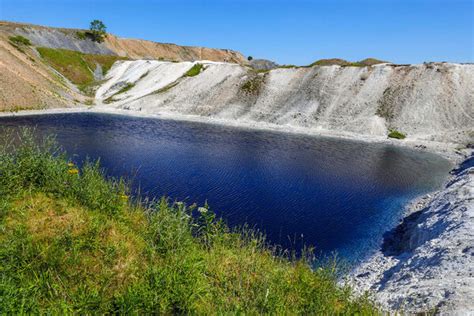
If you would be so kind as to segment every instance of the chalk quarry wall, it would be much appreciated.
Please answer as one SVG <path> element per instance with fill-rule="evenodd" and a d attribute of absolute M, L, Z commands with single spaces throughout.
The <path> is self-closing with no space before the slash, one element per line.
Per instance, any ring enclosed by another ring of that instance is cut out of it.
<path fill-rule="evenodd" d="M 226 120 L 271 124 L 380 136 L 387 135 L 389 129 L 396 129 L 406 134 L 410 138 L 445 142 L 470 143 L 474 138 L 474 65 L 466 64 L 434 63 L 418 65 L 400 66 L 386 64 L 369 67 L 353 67 L 327 66 L 307 68 L 282 68 L 264 72 L 257 72 L 238 64 L 203 62 L 203 70 L 198 75 L 191 77 L 184 75 L 196 63 L 186 62 L 178 63 L 139 60 L 116 63 L 107 76 L 107 81 L 97 90 L 96 101 L 106 107 L 135 110 L 147 113 L 171 113 L 202 116 Z M 127 84 L 130 88 L 125 92 L 120 92 Z"/>

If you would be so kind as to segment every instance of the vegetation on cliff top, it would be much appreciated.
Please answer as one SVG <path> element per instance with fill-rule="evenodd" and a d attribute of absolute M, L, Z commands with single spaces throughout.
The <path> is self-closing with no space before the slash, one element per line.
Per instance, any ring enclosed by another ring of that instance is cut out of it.
<path fill-rule="evenodd" d="M 102 21 L 98 20 L 94 20 L 90 22 L 90 27 L 89 29 L 92 36 L 92 40 L 97 42 L 99 43 L 103 42 L 105 37 L 106 37 L 106 28 L 105 24 Z"/>
<path fill-rule="evenodd" d="M 163 199 L 145 204 L 130 199 L 130 193 L 125 181 L 105 177 L 98 163 L 87 161 L 80 167 L 68 159 L 51 138 L 35 140 L 30 132 L 25 130 L 17 135 L 4 132 L 0 147 L 0 309 L 4 313 L 99 313 L 177 313 L 210 314 L 233 312 L 280 314 L 372 314 L 377 312 L 366 297 L 355 298 L 348 287 L 338 287 L 333 266 L 311 271 L 307 259 L 287 259 L 266 246 L 263 236 L 249 230 L 232 231 L 211 212 L 207 206 L 199 208 Z"/>
<path fill-rule="evenodd" d="M 363 60 L 355 62 L 351 62 L 346 60 L 337 58 L 332 58 L 334 59 L 322 59 L 315 62 L 309 65 L 309 67 L 316 66 L 326 66 L 337 65 L 345 67 L 349 67 L 351 66 L 356 67 L 360 67 L 371 66 L 382 63 L 386 63 L 386 61 L 379 60 L 374 58 L 367 58 Z"/>

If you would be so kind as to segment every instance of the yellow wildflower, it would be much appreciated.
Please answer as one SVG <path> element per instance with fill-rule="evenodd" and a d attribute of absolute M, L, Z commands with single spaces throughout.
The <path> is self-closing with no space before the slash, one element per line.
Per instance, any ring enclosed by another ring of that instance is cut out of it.
<path fill-rule="evenodd" d="M 76 165 L 72 162 L 69 162 L 67 165 L 68 167 L 72 168 Z"/>
<path fill-rule="evenodd" d="M 77 168 L 71 168 L 73 169 L 69 169 L 68 172 L 69 174 L 76 175 L 80 172 L 79 171 Z"/>
<path fill-rule="evenodd" d="M 129 197 L 127 195 L 123 194 L 122 195 L 121 193 L 120 198 L 125 201 L 128 200 Z"/>

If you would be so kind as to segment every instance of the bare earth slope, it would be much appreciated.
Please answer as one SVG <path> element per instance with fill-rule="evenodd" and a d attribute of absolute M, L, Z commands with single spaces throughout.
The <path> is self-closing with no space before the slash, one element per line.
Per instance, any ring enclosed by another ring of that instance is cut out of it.
<path fill-rule="evenodd" d="M 29 47 L 20 47 L 20 49 L 15 48 L 10 42 L 7 35 L 0 32 L 0 111 L 15 111 L 25 109 L 30 109 L 63 107 L 74 106 L 75 100 L 82 101 L 83 97 L 63 78 L 50 67 L 44 63 L 33 48 Z"/>
<path fill-rule="evenodd" d="M 389 129 L 395 129 L 407 134 L 407 138 L 468 144 L 474 139 L 474 65 L 468 65 L 441 63 L 409 66 L 379 65 L 368 67 L 320 66 L 307 68 L 276 69 L 262 73 L 258 73 L 246 67 L 235 64 L 203 62 L 203 69 L 198 75 L 191 77 L 185 75 L 194 63 L 175 63 L 137 60 L 116 63 L 107 76 L 107 81 L 97 90 L 96 99 L 107 107 L 140 111 L 146 113 L 170 113 L 210 117 L 223 120 L 268 124 L 355 133 L 365 135 L 386 136 Z M 118 93 L 127 83 L 132 88 L 124 93 Z"/>

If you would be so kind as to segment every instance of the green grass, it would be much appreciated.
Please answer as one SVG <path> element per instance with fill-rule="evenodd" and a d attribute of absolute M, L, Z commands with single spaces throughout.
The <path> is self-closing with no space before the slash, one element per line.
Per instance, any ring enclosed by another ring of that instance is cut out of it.
<path fill-rule="evenodd" d="M 261 314 L 376 314 L 376 310 L 367 297 L 354 298 L 349 287 L 339 287 L 336 283 L 336 269 L 333 265 L 315 270 L 310 269 L 308 258 L 290 260 L 268 247 L 263 236 L 247 229 L 231 230 L 210 211 L 208 206 L 199 208 L 163 199 L 147 204 L 132 200 L 125 181 L 105 177 L 98 162 L 87 161 L 80 167 L 67 159 L 67 155 L 56 146 L 52 138 L 34 139 L 30 130 L 24 130 L 17 134 L 2 130 L 0 146 L 0 311 L 5 314 L 45 313 L 50 314 L 152 314 L 219 314 L 234 313 Z"/>
<path fill-rule="evenodd" d="M 101 65 L 104 74 L 110 69 L 115 61 L 126 59 L 122 57 L 110 55 L 99 55 L 85 54 L 80 52 L 63 49 L 56 49 L 41 47 L 37 48 L 37 49 L 43 59 L 56 70 L 73 83 L 77 85 L 81 90 L 85 90 L 86 88 L 94 83 L 93 71 L 95 70 L 97 64 Z"/>
<path fill-rule="evenodd" d="M 387 63 L 384 61 L 373 58 L 367 58 L 360 61 L 352 62 L 337 58 L 333 58 L 331 59 L 322 59 L 312 63 L 307 67 L 320 66 L 325 66 L 338 65 L 344 67 L 362 67 L 371 66 L 382 63 Z"/>
<path fill-rule="evenodd" d="M 19 51 L 24 54 L 26 54 L 25 50 L 25 46 L 26 47 L 31 45 L 31 42 L 26 38 L 20 35 L 16 36 L 10 36 L 9 39 L 9 43 Z M 28 56 L 30 60 L 32 58 Z"/>
<path fill-rule="evenodd" d="M 76 38 L 80 39 L 81 40 L 86 40 L 88 37 L 87 33 L 84 31 L 77 31 L 75 34 Z"/>
<path fill-rule="evenodd" d="M 20 35 L 16 35 L 18 36 L 10 36 L 9 38 L 10 42 L 15 43 L 13 44 L 19 45 L 30 46 L 31 44 L 30 40 Z"/>
<path fill-rule="evenodd" d="M 390 138 L 401 139 L 405 139 L 406 137 L 406 135 L 396 130 L 390 130 L 388 136 Z"/>
<path fill-rule="evenodd" d="M 197 76 L 203 69 L 203 65 L 198 63 L 196 63 L 186 72 L 184 76 L 189 77 Z"/>

